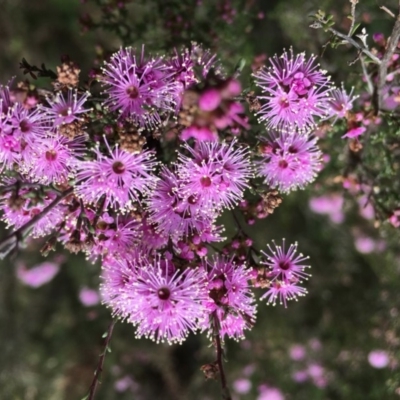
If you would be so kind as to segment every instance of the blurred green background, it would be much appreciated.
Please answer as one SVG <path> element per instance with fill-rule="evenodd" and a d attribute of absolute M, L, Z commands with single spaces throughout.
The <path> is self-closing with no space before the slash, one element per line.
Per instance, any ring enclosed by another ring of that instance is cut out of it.
<path fill-rule="evenodd" d="M 399 309 L 400 305 L 399 276 L 400 271 L 399 234 L 389 226 L 374 227 L 374 220 L 362 218 L 357 201 L 333 179 L 342 173 L 341 154 L 343 150 L 339 141 L 334 153 L 337 158 L 308 190 L 287 196 L 274 214 L 250 227 L 243 222 L 244 229 L 255 241 L 255 248 L 264 249 L 267 242 L 285 237 L 288 242 L 299 241 L 299 250 L 310 256 L 312 276 L 307 284 L 308 296 L 290 304 L 287 309 L 259 304 L 257 324 L 242 342 L 227 341 L 227 376 L 235 399 L 281 400 L 279 397 L 260 397 L 265 387 L 277 388 L 286 400 L 314 400 L 325 399 L 378 400 L 400 398 L 399 348 L 400 344 Z M 309 15 L 321 8 L 333 14 L 339 29 L 348 30 L 349 0 L 201 1 L 134 1 L 127 4 L 126 30 L 118 33 L 111 22 L 107 29 L 83 29 L 79 17 L 90 27 L 90 19 L 97 21 L 115 10 L 116 1 L 100 1 L 112 4 L 112 8 L 104 14 L 96 2 L 71 0 L 0 0 L 0 82 L 4 84 L 13 76 L 24 79 L 17 65 L 24 56 L 30 63 L 55 68 L 63 54 L 67 54 L 81 66 L 83 77 L 106 54 L 119 48 L 120 44 L 145 45 L 150 49 L 158 51 L 195 40 L 213 49 L 231 72 L 242 57 L 248 62 L 241 76 L 244 87 L 250 85 L 250 66 L 255 56 L 271 55 L 291 46 L 296 50 L 324 54 L 321 62 L 338 84 L 344 79 L 348 87 L 360 78 L 360 64 L 348 65 L 357 54 L 349 47 L 321 50 L 330 37 L 309 28 Z M 0 268 L 0 400 L 80 400 L 87 394 L 103 343 L 102 336 L 111 321 L 110 312 L 101 305 L 85 306 L 78 298 L 83 287 L 97 289 L 100 266 L 86 261 L 83 257 L 66 254 L 59 272 L 52 281 L 36 289 L 23 284 L 16 276 L 17 263 L 33 266 L 43 261 L 39 254 L 40 243 L 31 243 L 16 259 L 2 261 Z M 204 336 L 192 336 L 181 346 L 157 345 L 149 341 L 134 339 L 134 329 L 126 323 L 117 323 L 111 342 L 112 352 L 107 354 L 103 376 L 95 398 L 99 400 L 127 399 L 208 400 L 220 398 L 219 382 L 205 381 L 199 366 L 214 361 L 214 350 Z M 390 33 L 392 21 L 375 0 L 362 0 L 357 8 L 357 18 L 371 32 Z M 310 199 L 325 191 L 343 194 L 343 223 L 333 223 L 328 216 L 314 213 L 309 208 Z M 386 351 L 390 359 L 389 365 L 381 369 L 373 368 L 368 361 L 368 355 L 377 348 Z M 356 239 L 361 235 L 383 245 L 368 253 L 356 248 Z M 226 224 L 228 237 L 236 229 L 228 212 L 221 221 Z M 223 9 L 229 17 L 229 6 L 237 11 L 230 23 L 221 17 Z M 398 2 L 391 0 L 384 4 L 395 11 Z M 49 85 L 45 79 L 39 79 L 39 86 Z M 124 34 L 124 43 L 118 38 Z"/>

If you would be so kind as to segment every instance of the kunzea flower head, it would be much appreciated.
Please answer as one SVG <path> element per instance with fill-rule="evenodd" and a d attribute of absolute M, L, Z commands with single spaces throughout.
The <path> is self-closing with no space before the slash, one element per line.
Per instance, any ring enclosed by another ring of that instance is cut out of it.
<path fill-rule="evenodd" d="M 307 280 L 310 275 L 305 270 L 311 266 L 302 263 L 310 258 L 297 253 L 297 243 L 293 244 L 287 249 L 285 247 L 285 242 L 284 238 L 282 246 L 276 245 L 274 241 L 272 246 L 268 245 L 269 253 L 262 251 L 262 254 L 266 257 L 266 261 L 261 261 L 262 264 L 266 265 L 266 269 L 262 275 L 262 287 L 268 287 L 267 292 L 262 295 L 260 299 L 267 298 L 267 303 L 275 305 L 278 300 L 280 304 L 287 306 L 287 301 L 295 299 L 300 296 L 304 296 L 308 290 L 298 285 L 302 281 Z"/>
<path fill-rule="evenodd" d="M 139 57 L 136 55 L 136 51 L 129 47 L 121 49 L 111 57 L 111 60 L 107 63 L 103 69 L 102 83 L 105 85 L 108 98 L 105 103 L 109 107 L 111 111 L 116 111 L 120 113 L 122 117 L 130 118 L 141 127 L 146 126 L 153 126 L 161 123 L 161 115 L 166 113 L 175 112 L 175 108 L 181 93 L 181 86 L 172 80 L 172 75 L 171 68 L 164 63 L 163 59 L 159 57 L 147 59 L 144 55 L 144 51 L 143 47 Z"/>
<path fill-rule="evenodd" d="M 83 93 L 80 97 L 75 89 L 68 89 L 68 91 L 65 95 L 63 92 L 57 92 L 53 98 L 47 98 L 48 106 L 43 108 L 47 115 L 53 119 L 53 124 L 56 128 L 61 125 L 68 124 L 80 119 L 82 114 L 91 110 L 83 107 L 90 94 L 89 92 Z"/>
<path fill-rule="evenodd" d="M 194 69 L 194 61 L 191 56 L 191 53 L 189 49 L 185 49 L 180 52 L 176 49 L 174 49 L 174 54 L 171 58 L 166 60 L 167 65 L 170 66 L 171 71 L 174 80 L 181 84 L 182 90 L 183 90 L 198 82 L 198 80 L 196 77 Z"/>
<path fill-rule="evenodd" d="M 265 177 L 265 182 L 273 188 L 277 188 L 279 191 L 287 193 L 293 190 L 304 188 L 305 185 L 312 182 L 315 178 L 320 168 L 322 154 L 316 143 L 317 139 L 314 137 L 296 132 L 292 133 L 283 133 L 271 132 L 268 137 L 261 138 L 262 143 L 260 147 L 263 158 L 257 165 L 257 169 L 258 175 Z"/>
<path fill-rule="evenodd" d="M 17 103 L 11 109 L 10 119 L 13 129 L 13 135 L 20 141 L 22 149 L 26 146 L 35 146 L 35 139 L 39 136 L 45 134 L 45 132 L 49 130 L 50 117 L 40 108 L 31 109 L 29 110 L 21 104 Z"/>
<path fill-rule="evenodd" d="M 73 173 L 85 153 L 85 149 L 84 145 L 85 137 L 81 136 L 71 140 L 58 134 L 44 135 L 37 137 L 35 147 L 30 153 L 29 157 L 25 157 L 25 173 L 28 174 L 32 181 L 44 184 L 59 183 L 66 183 L 68 179 L 73 177 Z"/>
<path fill-rule="evenodd" d="M 101 289 L 104 294 L 105 302 L 113 309 L 115 314 L 120 316 L 137 327 L 136 336 L 149 338 L 157 342 L 180 343 L 185 339 L 191 331 L 195 332 L 206 317 L 206 310 L 204 304 L 207 298 L 206 278 L 205 271 L 201 268 L 194 269 L 189 268 L 182 271 L 175 268 L 171 261 L 158 259 L 150 260 L 143 257 L 133 267 L 119 263 L 123 269 L 119 274 L 114 265 L 112 274 L 107 272 L 108 266 L 103 266 L 103 284 Z"/>
<path fill-rule="evenodd" d="M 197 142 L 195 148 L 193 148 L 186 144 L 184 148 L 189 154 L 189 156 L 179 154 L 178 174 L 182 182 L 182 192 L 186 197 L 191 196 L 195 196 L 203 209 L 215 209 L 219 210 L 224 207 L 231 208 L 241 200 L 243 195 L 244 190 L 248 187 L 248 181 L 253 175 L 252 165 L 249 157 L 249 153 L 247 147 L 240 147 L 236 146 L 236 140 L 230 143 L 206 142 Z"/>
<path fill-rule="evenodd" d="M 181 189 L 182 180 L 174 173 L 165 167 L 161 171 L 160 178 L 155 189 L 152 193 L 148 201 L 149 220 L 155 224 L 157 232 L 165 237 L 172 237 L 174 240 L 194 234 L 201 234 L 212 225 L 217 215 L 211 210 L 206 210 L 202 208 L 199 199 L 195 193 L 185 196 Z"/>
<path fill-rule="evenodd" d="M 137 247 L 140 241 L 140 226 L 139 222 L 129 216 L 123 216 L 111 217 L 107 212 L 101 217 L 100 217 L 96 225 L 95 230 L 94 243 L 88 254 L 90 260 L 95 260 L 98 255 L 102 256 L 122 254 L 128 254 L 133 248 L 135 246 Z"/>
<path fill-rule="evenodd" d="M 215 73 L 219 76 L 221 67 L 216 65 L 217 60 L 216 55 L 194 43 L 190 49 L 185 48 L 181 52 L 174 48 L 174 54 L 170 59 L 166 61 L 171 68 L 175 80 L 181 83 L 184 89 L 206 78 L 211 68 L 216 69 Z"/>
<path fill-rule="evenodd" d="M 186 141 L 193 137 L 197 141 L 218 141 L 218 131 L 231 127 L 230 134 L 237 135 L 243 129 L 248 129 L 247 117 L 244 114 L 244 107 L 235 99 L 241 92 L 241 87 L 240 82 L 233 78 L 226 79 L 215 79 L 210 82 L 204 87 L 198 87 L 185 91 L 182 102 L 182 109 L 180 115 L 180 122 L 186 127 L 181 133 L 180 138 Z"/>
<path fill-rule="evenodd" d="M 212 68 L 216 76 L 223 77 L 224 73 L 223 69 L 219 64 L 216 54 L 211 53 L 211 51 L 202 47 L 202 45 L 197 44 L 193 42 L 190 52 L 191 58 L 193 61 L 196 69 L 200 70 L 200 78 L 206 78 Z"/>
<path fill-rule="evenodd" d="M 340 118 L 344 118 L 348 112 L 352 109 L 354 100 L 356 100 L 358 96 L 353 96 L 354 87 L 348 95 L 342 84 L 342 87 L 339 89 L 334 89 L 331 93 L 331 99 L 329 102 L 331 107 L 330 116 L 335 117 L 335 119 Z"/>
<path fill-rule="evenodd" d="M 147 195 L 154 186 L 157 179 L 152 173 L 156 165 L 154 154 L 148 150 L 137 154 L 130 153 L 121 149 L 117 146 L 112 150 L 106 141 L 107 155 L 103 154 L 98 147 L 94 151 L 96 156 L 96 160 L 80 162 L 77 167 L 76 178 L 79 182 L 74 189 L 76 193 L 85 203 L 92 204 L 96 204 L 102 196 L 105 196 L 105 202 L 104 207 L 120 208 L 122 210 L 132 209 L 134 201 L 140 201 L 140 196 Z"/>
<path fill-rule="evenodd" d="M 203 268 L 207 271 L 209 296 L 206 304 L 209 315 L 209 320 L 205 323 L 204 327 L 211 334 L 215 328 L 215 316 L 219 325 L 218 329 L 222 337 L 226 335 L 231 338 L 238 339 L 244 338 L 244 329 L 251 329 L 254 324 L 256 316 L 256 306 L 249 282 L 252 277 L 252 271 L 247 268 L 245 264 L 238 264 L 231 258 L 223 256 L 215 256 L 213 259 L 203 262 Z"/>
<path fill-rule="evenodd" d="M 285 51 L 280 57 L 276 55 L 269 60 L 271 65 L 267 68 L 263 68 L 254 74 L 256 83 L 262 90 L 264 95 L 259 97 L 265 101 L 258 113 L 261 121 L 266 121 L 268 127 L 290 131 L 294 129 L 305 130 L 315 125 L 315 118 L 323 118 L 329 115 L 330 107 L 329 103 L 332 86 L 326 72 L 320 69 L 314 56 L 307 59 L 304 53 L 294 55 L 291 48 L 289 53 Z"/>

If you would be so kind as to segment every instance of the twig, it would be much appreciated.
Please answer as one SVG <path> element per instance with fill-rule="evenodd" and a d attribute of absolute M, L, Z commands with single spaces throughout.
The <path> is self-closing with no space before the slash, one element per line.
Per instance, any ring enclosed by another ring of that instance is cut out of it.
<path fill-rule="evenodd" d="M 365 77 L 368 88 L 368 92 L 372 95 L 374 91 L 374 87 L 371 79 L 368 73 L 365 62 L 363 57 L 361 55 L 360 59 L 364 77 Z"/>
<path fill-rule="evenodd" d="M 385 6 L 380 6 L 380 9 L 384 11 L 391 16 L 391 17 L 396 18 L 395 14 Z"/>
<path fill-rule="evenodd" d="M 361 45 L 353 39 L 350 37 L 338 31 L 333 28 L 328 28 L 328 30 L 334 34 L 336 36 L 342 39 L 355 47 L 365 54 L 370 58 L 377 64 L 379 65 L 381 64 L 381 60 L 373 54 L 365 47 Z"/>
<path fill-rule="evenodd" d="M 216 346 L 217 354 L 217 361 L 220 377 L 222 392 L 222 396 L 223 400 L 232 400 L 230 392 L 228 388 L 225 374 L 223 366 L 223 359 L 222 361 L 223 353 L 220 336 L 219 321 L 217 316 L 215 312 L 213 315 L 214 329 L 214 334 Z"/>
<path fill-rule="evenodd" d="M 351 6 L 351 25 L 349 29 L 348 35 L 349 37 L 352 35 L 355 23 L 356 18 L 355 17 L 356 4 L 358 3 L 358 0 L 350 0 Z"/>
<path fill-rule="evenodd" d="M 386 50 L 382 58 L 379 69 L 378 76 L 378 81 L 374 91 L 373 100 L 374 109 L 377 116 L 383 101 L 383 89 L 385 85 L 388 71 L 388 66 L 395 51 L 397 47 L 399 41 L 400 35 L 400 12 L 397 17 L 390 37 L 387 44 Z"/>
<path fill-rule="evenodd" d="M 94 398 L 97 387 L 100 382 L 99 379 L 103 370 L 104 363 L 105 359 L 105 356 L 108 350 L 109 342 L 110 342 L 114 327 L 117 321 L 118 320 L 114 319 L 109 326 L 107 333 L 104 344 L 104 349 L 102 353 L 100 354 L 98 363 L 94 376 L 93 380 L 89 389 L 89 395 L 84 399 L 87 400 L 93 400 Z"/>
<path fill-rule="evenodd" d="M 39 213 L 26 223 L 16 230 L 8 235 L 0 241 L 0 251 L 6 246 L 11 245 L 11 247 L 4 253 L 0 254 L 0 258 L 4 258 L 11 251 L 17 246 L 18 242 L 21 238 L 25 232 L 35 225 L 36 221 L 37 222 L 47 214 L 55 207 L 65 198 L 73 192 L 73 186 L 63 192 L 57 197 L 46 207 Z"/>

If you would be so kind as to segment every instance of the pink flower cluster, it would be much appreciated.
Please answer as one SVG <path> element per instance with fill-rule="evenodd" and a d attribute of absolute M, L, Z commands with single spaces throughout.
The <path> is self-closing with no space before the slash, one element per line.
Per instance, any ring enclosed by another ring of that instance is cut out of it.
<path fill-rule="evenodd" d="M 0 88 L 0 161 L 3 186 L 0 204 L 3 214 L 2 219 L 11 227 L 22 230 L 25 236 L 37 237 L 51 235 L 43 248 L 46 254 L 59 242 L 72 252 L 84 252 L 91 261 L 101 259 L 102 265 L 100 293 L 103 301 L 116 316 L 134 324 L 137 337 L 146 337 L 155 341 L 182 342 L 190 332 L 202 331 L 209 335 L 240 339 L 254 325 L 256 318 L 256 299 L 252 287 L 267 289 L 261 298 L 274 305 L 278 301 L 284 303 L 307 293 L 299 284 L 308 277 L 302 262 L 307 258 L 296 254 L 297 246 L 269 248 L 271 254 L 264 253 L 257 272 L 251 263 L 252 239 L 235 237 L 218 255 L 212 243 L 222 241 L 224 229 L 218 221 L 224 211 L 231 211 L 244 202 L 245 192 L 257 186 L 255 174 L 263 176 L 267 184 L 284 192 L 303 187 L 313 180 L 319 169 L 320 155 L 315 138 L 305 136 L 299 131 L 280 134 L 274 131 L 261 140 L 263 161 L 255 161 L 254 151 L 246 139 L 248 124 L 240 99 L 241 86 L 235 77 L 225 77 L 212 54 L 195 45 L 169 57 L 153 57 L 132 48 L 122 48 L 105 63 L 97 79 L 104 90 L 104 98 L 98 103 L 90 100 L 89 93 L 59 82 L 54 87 L 54 94 L 25 104 L 14 100 L 10 86 Z M 291 61 L 292 75 L 282 76 L 292 97 L 325 96 L 330 86 L 325 78 L 310 61 L 302 67 L 303 56 Z M 50 279 L 59 269 L 42 266 L 37 271 L 20 269 L 20 280 L 37 287 Z M 99 299 L 95 291 L 85 288 L 80 293 L 81 302 L 87 306 L 95 305 Z M 177 131 L 173 145 L 166 139 L 168 131 Z M 324 90 L 317 90 L 311 85 L 320 85 Z M 314 114 L 320 115 L 324 109 L 319 108 Z"/>

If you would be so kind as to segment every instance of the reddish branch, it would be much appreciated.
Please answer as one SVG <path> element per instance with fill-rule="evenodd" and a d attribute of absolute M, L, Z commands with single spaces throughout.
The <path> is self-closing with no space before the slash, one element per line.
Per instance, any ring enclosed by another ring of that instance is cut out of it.
<path fill-rule="evenodd" d="M 117 321 L 118 320 L 113 320 L 110 325 L 108 329 L 106 339 L 105 337 L 104 349 L 102 353 L 100 354 L 98 363 L 94 376 L 93 380 L 89 389 L 89 395 L 84 399 L 87 400 L 93 400 L 94 398 L 97 387 L 100 382 L 99 380 L 102 373 L 105 359 L 105 356 L 109 348 L 109 343 L 111 339 L 114 327 Z"/>
<path fill-rule="evenodd" d="M 378 76 L 378 81 L 374 92 L 373 101 L 375 113 L 378 114 L 383 101 L 383 90 L 385 85 L 388 72 L 388 66 L 397 47 L 399 42 L 400 34 L 400 13 L 398 15 L 390 37 L 388 41 L 385 53 L 382 59 L 379 67 Z"/>
<path fill-rule="evenodd" d="M 222 395 L 224 400 L 232 400 L 227 384 L 226 378 L 223 366 L 223 353 L 220 335 L 219 325 L 219 321 L 215 312 L 213 316 L 214 322 L 214 330 L 215 340 L 217 355 L 217 361 L 221 384 L 222 390 Z"/>

